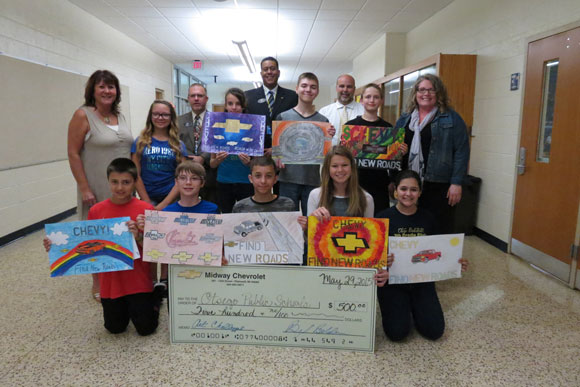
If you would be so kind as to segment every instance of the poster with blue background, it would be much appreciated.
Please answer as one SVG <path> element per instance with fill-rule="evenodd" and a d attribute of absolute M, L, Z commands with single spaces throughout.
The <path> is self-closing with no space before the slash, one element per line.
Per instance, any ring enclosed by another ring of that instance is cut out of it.
<path fill-rule="evenodd" d="M 265 116 L 259 115 L 235 113 L 213 112 L 206 112 L 204 121 L 202 143 L 202 151 L 211 153 L 226 152 L 230 154 L 246 154 L 250 156 L 262 156 L 264 149 L 264 142 L 266 121 Z"/>
<path fill-rule="evenodd" d="M 45 225 L 46 236 L 51 240 L 51 247 L 49 253 L 50 277 L 87 274 L 116 271 L 133 270 L 134 251 L 138 252 L 133 235 L 128 229 L 126 222 L 131 219 L 128 217 L 49 224 Z"/>

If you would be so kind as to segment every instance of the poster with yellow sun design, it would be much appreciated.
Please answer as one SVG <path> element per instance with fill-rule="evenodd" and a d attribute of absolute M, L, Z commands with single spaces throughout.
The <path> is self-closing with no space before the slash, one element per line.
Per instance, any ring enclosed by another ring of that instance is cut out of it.
<path fill-rule="evenodd" d="M 394 254 L 394 261 L 389 270 L 389 284 L 397 284 L 438 281 L 461 277 L 461 265 L 458 260 L 462 258 L 464 234 L 445 234 L 438 235 L 411 237 L 389 237 L 389 251 Z"/>
<path fill-rule="evenodd" d="M 379 268 L 386 267 L 388 240 L 388 219 L 383 219 L 348 217 L 333 217 L 328 221 L 320 222 L 316 217 L 310 216 L 308 220 L 308 249 L 307 266 L 325 266 L 371 268 Z"/>

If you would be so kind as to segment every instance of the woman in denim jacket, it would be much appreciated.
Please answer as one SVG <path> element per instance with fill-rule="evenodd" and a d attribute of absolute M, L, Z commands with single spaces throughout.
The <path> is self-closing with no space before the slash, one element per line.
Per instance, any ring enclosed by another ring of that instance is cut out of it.
<path fill-rule="evenodd" d="M 450 108 L 446 89 L 441 80 L 436 75 L 426 74 L 419 77 L 412 89 L 406 111 L 398 120 L 396 124 L 397 128 L 405 127 L 405 142 L 409 147 L 409 153 L 403 158 L 403 167 L 418 172 L 424 183 L 423 192 L 419 203 L 420 207 L 426 208 L 436 216 L 442 228 L 442 233 L 452 233 L 452 227 L 453 207 L 461 200 L 462 192 L 462 181 L 466 175 L 469 158 L 469 144 L 466 126 L 460 115 Z"/>

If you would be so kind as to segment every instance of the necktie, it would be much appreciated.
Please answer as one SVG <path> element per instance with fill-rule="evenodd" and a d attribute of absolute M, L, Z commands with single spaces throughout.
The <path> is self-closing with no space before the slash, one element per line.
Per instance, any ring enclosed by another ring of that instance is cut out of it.
<path fill-rule="evenodd" d="M 193 123 L 194 139 L 194 154 L 197 155 L 198 151 L 199 142 L 200 136 L 200 116 L 196 115 Z"/>
<path fill-rule="evenodd" d="M 270 116 L 272 116 L 272 112 L 274 103 L 274 92 L 270 90 L 268 93 L 267 104 L 268 102 L 268 107 L 270 112 Z"/>
<path fill-rule="evenodd" d="M 342 130 L 342 126 L 348 121 L 347 107 L 343 105 L 342 110 L 342 112 L 340 118 L 340 128 L 336 128 Z"/>

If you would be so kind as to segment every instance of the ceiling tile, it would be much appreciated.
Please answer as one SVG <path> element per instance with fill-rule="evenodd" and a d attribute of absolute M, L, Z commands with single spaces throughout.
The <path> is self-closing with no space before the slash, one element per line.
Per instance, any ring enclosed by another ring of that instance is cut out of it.
<path fill-rule="evenodd" d="M 278 12 L 279 19 L 284 20 L 313 20 L 316 18 L 318 10 L 314 9 L 279 9 Z"/>
<path fill-rule="evenodd" d="M 153 27 L 170 27 L 171 25 L 164 17 L 160 16 L 158 17 L 132 17 L 131 20 L 132 20 L 139 25 L 146 29 Z"/>
<path fill-rule="evenodd" d="M 114 7 L 146 7 L 150 6 L 150 5 L 149 1 L 145 0 L 106 0 L 107 3 Z"/>
<path fill-rule="evenodd" d="M 119 12 L 112 7 L 100 1 L 88 0 L 71 0 L 71 4 L 72 3 L 89 13 L 99 18 L 108 17 L 116 17 L 120 16 Z"/>
<path fill-rule="evenodd" d="M 193 3 L 189 0 L 149 0 L 154 6 L 159 7 L 194 7 Z"/>
<path fill-rule="evenodd" d="M 279 8 L 282 9 L 319 9 L 322 2 L 322 0 L 279 0 Z"/>
<path fill-rule="evenodd" d="M 160 15 L 160 14 L 155 8 L 151 7 L 118 7 L 119 12 L 129 17 L 156 17 Z"/>
<path fill-rule="evenodd" d="M 324 0 L 321 7 L 322 9 L 343 10 L 358 10 L 364 5 L 367 0 Z"/>
<path fill-rule="evenodd" d="M 192 7 L 190 8 L 158 8 L 159 12 L 160 12 L 165 16 L 169 18 L 186 18 L 199 17 L 202 15 L 197 8 Z"/>
<path fill-rule="evenodd" d="M 335 10 L 321 9 L 318 14 L 317 20 L 352 20 L 357 13 L 357 10 Z"/>

